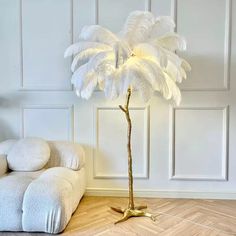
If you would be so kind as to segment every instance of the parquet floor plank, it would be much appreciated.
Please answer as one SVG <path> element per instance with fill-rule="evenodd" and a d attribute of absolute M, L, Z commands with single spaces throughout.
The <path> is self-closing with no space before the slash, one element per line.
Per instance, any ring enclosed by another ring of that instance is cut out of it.
<path fill-rule="evenodd" d="M 72 217 L 72 218 L 64 232 L 59 235 L 65 236 L 149 236 L 229 236 L 236 235 L 236 200 L 204 200 L 182 199 L 161 199 L 139 198 L 135 199 L 136 205 L 148 205 L 147 211 L 156 215 L 156 221 L 154 222 L 147 218 L 132 218 L 125 222 L 115 225 L 114 222 L 120 219 L 121 215 L 109 209 L 110 206 L 118 206 L 125 207 L 127 203 L 127 198 L 111 197 L 84 197 Z M 45 236 L 49 234 L 31 233 L 3 232 L 2 231 L 1 236 Z"/>

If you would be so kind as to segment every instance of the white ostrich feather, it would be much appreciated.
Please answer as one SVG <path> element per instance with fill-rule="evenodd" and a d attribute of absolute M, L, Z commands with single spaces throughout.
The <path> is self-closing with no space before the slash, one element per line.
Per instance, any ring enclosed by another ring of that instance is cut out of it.
<path fill-rule="evenodd" d="M 74 86 L 76 90 L 77 95 L 83 97 L 81 98 L 89 99 L 97 85 L 98 80 L 97 76 L 93 71 L 89 71 L 88 68 L 88 63 L 87 63 L 83 65 L 78 69 L 76 70 L 72 77 L 72 83 Z"/>
<path fill-rule="evenodd" d="M 107 77 L 108 76 L 114 72 L 115 68 L 115 56 L 113 51 L 108 51 L 106 52 L 101 52 L 96 55 L 90 60 L 88 64 L 88 68 L 91 70 L 93 70 L 99 75 Z"/>
<path fill-rule="evenodd" d="M 168 61 L 168 64 L 166 68 L 166 72 L 173 80 L 175 82 L 181 83 L 183 78 L 184 75 L 185 77 L 184 73 L 182 73 L 181 67 L 178 67 L 170 61 Z"/>
<path fill-rule="evenodd" d="M 140 95 L 144 102 L 146 102 L 150 99 L 153 94 L 154 90 L 151 85 L 151 84 L 144 80 L 140 77 L 136 77 L 136 79 L 134 80 L 132 80 L 132 88 L 135 90 L 139 91 Z"/>
<path fill-rule="evenodd" d="M 105 94 L 106 97 L 113 100 L 114 99 L 116 99 L 119 95 L 118 90 L 119 92 L 118 87 L 118 77 L 115 76 L 115 74 L 112 76 L 114 76 L 113 78 L 109 76 L 109 77 L 106 78 L 105 82 L 105 86 L 104 90 Z"/>
<path fill-rule="evenodd" d="M 156 18 L 155 22 L 153 26 L 151 34 L 151 38 L 157 38 L 162 36 L 170 32 L 173 32 L 175 27 L 175 23 L 171 17 L 169 16 L 163 16 Z"/>
<path fill-rule="evenodd" d="M 152 27 L 155 21 L 155 19 L 152 13 L 149 12 L 135 11 L 131 13 L 130 14 L 126 21 L 122 31 L 121 31 L 124 38 L 131 46 L 137 43 L 144 42 L 146 41 L 150 34 L 152 29 Z"/>
<path fill-rule="evenodd" d="M 132 55 L 132 51 L 129 46 L 128 43 L 122 40 L 115 43 L 113 47 L 115 55 L 116 66 L 117 68 L 124 63 L 125 63 L 126 60 Z"/>
<path fill-rule="evenodd" d="M 94 56 L 95 56 L 99 53 L 105 51 L 99 48 L 89 48 L 85 50 L 80 52 L 80 53 L 75 56 L 72 62 L 71 67 L 71 71 L 74 72 L 77 68 L 86 63 Z"/>
<path fill-rule="evenodd" d="M 85 99 L 89 99 L 91 96 L 93 92 L 97 85 L 97 78 L 96 74 L 90 74 L 92 75 L 88 76 L 82 88 L 80 94 L 81 92 L 81 97 Z"/>
<path fill-rule="evenodd" d="M 158 41 L 157 43 L 164 48 L 171 51 L 179 50 L 182 51 L 186 50 L 186 40 L 182 37 L 175 33 L 169 33 L 165 35 L 164 35 L 156 40 Z"/>
<path fill-rule="evenodd" d="M 187 77 L 186 71 L 187 72 L 191 70 L 191 67 L 188 62 L 177 55 L 171 51 L 169 51 L 165 49 L 163 49 L 164 52 L 167 56 L 168 60 L 168 64 L 166 68 L 167 72 L 173 76 L 172 79 L 180 83 L 182 82 L 182 79 L 186 79 Z"/>
<path fill-rule="evenodd" d="M 140 44 L 136 44 L 138 45 L 134 47 L 133 51 L 134 55 L 138 56 L 139 57 L 155 57 L 159 62 L 159 63 L 162 67 L 166 67 L 167 65 L 167 59 L 166 54 L 165 54 L 160 46 L 155 46 L 151 44 L 146 43 L 142 43 Z"/>
<path fill-rule="evenodd" d="M 76 89 L 77 90 L 80 92 L 82 88 L 84 81 L 86 78 L 88 71 L 88 63 L 87 63 L 83 65 L 76 70 L 73 74 L 71 80 L 72 83 Z"/>
<path fill-rule="evenodd" d="M 191 72 L 191 66 L 190 65 L 185 59 L 181 58 L 182 62 L 181 65 L 184 70 L 189 72 L 190 70 Z"/>
<path fill-rule="evenodd" d="M 98 42 L 110 45 L 112 46 L 116 41 L 119 41 L 119 38 L 113 33 L 107 29 L 101 26 L 97 25 L 90 25 L 92 26 L 87 26 L 83 27 L 81 32 L 79 36 L 79 40 L 85 41 Z"/>
<path fill-rule="evenodd" d="M 164 98 L 168 99 L 172 98 L 177 106 L 180 104 L 181 100 L 181 93 L 175 82 L 174 83 L 173 79 L 171 79 L 169 75 L 166 74 L 166 81 L 168 85 L 170 94 L 168 94 L 170 95 Z"/>
<path fill-rule="evenodd" d="M 134 91 L 138 91 L 145 102 L 150 99 L 154 91 L 158 91 L 166 99 L 172 99 L 178 105 L 181 100 L 181 94 L 177 84 L 182 82 L 182 80 L 187 78 L 186 72 L 191 70 L 189 63 L 175 54 L 176 50 L 186 50 L 186 43 L 185 39 L 174 32 L 175 24 L 170 17 L 159 17 L 155 19 L 152 13 L 148 12 L 135 11 L 129 15 L 122 30 L 119 34 L 115 34 L 108 30 L 98 25 L 87 26 L 83 28 L 79 37 L 79 42 L 72 45 L 67 49 L 64 56 L 75 56 L 71 66 L 72 71 L 74 72 L 71 80 L 75 88 L 77 95 L 88 100 L 97 86 L 104 91 L 106 97 L 110 99 L 115 99 L 126 94 L 128 87 Z"/>
<path fill-rule="evenodd" d="M 153 88 L 155 90 L 162 92 L 162 91 L 167 85 L 165 81 L 165 76 L 162 70 L 159 65 L 158 61 L 155 60 L 155 58 L 148 57 L 136 58 L 135 57 L 128 60 L 126 67 L 127 66 L 126 70 L 130 72 L 132 74 L 131 78 L 132 77 L 134 81 L 136 77 L 140 77 L 143 79 L 141 80 L 146 80 Z"/>
<path fill-rule="evenodd" d="M 87 49 L 96 49 L 107 50 L 111 50 L 112 48 L 112 47 L 106 44 L 102 43 L 94 42 L 89 42 L 83 41 L 81 42 L 80 42 L 73 44 L 67 48 L 64 54 L 64 57 L 68 57 L 74 55 L 75 55 Z"/>
<path fill-rule="evenodd" d="M 159 52 L 153 45 L 146 43 L 141 43 L 137 45 L 133 48 L 133 52 L 135 56 L 140 57 L 151 57 L 149 56 L 156 58 L 160 58 L 161 56 L 160 50 Z"/>

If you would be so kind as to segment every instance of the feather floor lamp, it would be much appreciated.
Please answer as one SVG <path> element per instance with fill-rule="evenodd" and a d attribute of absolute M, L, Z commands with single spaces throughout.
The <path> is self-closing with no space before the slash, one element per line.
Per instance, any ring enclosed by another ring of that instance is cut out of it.
<path fill-rule="evenodd" d="M 98 25 L 85 26 L 82 30 L 79 36 L 79 41 L 66 49 L 64 57 L 74 56 L 71 68 L 73 73 L 72 80 L 77 95 L 85 99 L 89 99 L 94 91 L 97 87 L 104 92 L 107 99 L 115 99 L 126 94 L 126 101 L 124 105 L 118 106 L 125 115 L 128 126 L 127 139 L 129 194 L 129 200 L 127 208 L 111 208 L 115 211 L 122 213 L 123 217 L 115 223 L 123 222 L 131 217 L 145 216 L 155 220 L 153 215 L 144 211 L 147 206 L 135 206 L 134 202 L 133 189 L 132 155 L 131 146 L 131 138 L 132 124 L 129 109 L 130 99 L 133 92 L 138 91 L 145 102 L 150 99 L 154 91 L 158 91 L 165 99 L 171 100 L 178 106 L 181 100 L 181 94 L 177 84 L 187 77 L 186 72 L 192 70 L 188 62 L 178 56 L 175 52 L 178 50 L 186 50 L 186 44 L 185 39 L 174 32 L 175 24 L 170 17 L 164 16 L 156 18 L 151 12 L 133 11 L 128 17 L 121 31 L 117 34 L 112 33 L 111 31 Z"/>

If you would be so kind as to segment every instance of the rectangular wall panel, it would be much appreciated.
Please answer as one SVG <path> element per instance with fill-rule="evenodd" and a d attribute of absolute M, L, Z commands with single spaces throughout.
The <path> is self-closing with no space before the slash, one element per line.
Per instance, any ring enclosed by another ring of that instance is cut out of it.
<path fill-rule="evenodd" d="M 19 11 L 20 5 L 18 0 L 1 0 L 0 3 L 0 62 L 0 90 L 14 89 L 18 89 L 18 82 L 20 81 L 21 75 L 20 46 L 19 20 L 20 16 Z"/>
<path fill-rule="evenodd" d="M 19 109 L 9 109 L 3 106 L 1 106 L 2 97 L 0 97 L 0 142 L 1 142 L 7 139 L 15 139 L 20 137 L 21 135 L 21 127 L 19 117 Z"/>
<path fill-rule="evenodd" d="M 152 11 L 155 16 L 170 16 L 171 14 L 171 0 L 150 0 L 150 3 L 151 13 Z"/>
<path fill-rule="evenodd" d="M 177 32 L 185 37 L 187 41 L 187 51 L 179 54 L 188 60 L 192 67 L 192 69 L 188 80 L 184 81 L 182 88 L 186 90 L 225 90 L 229 88 L 229 80 L 230 36 L 231 8 L 231 0 L 173 0 L 173 6 L 175 18 L 177 23 Z"/>
<path fill-rule="evenodd" d="M 123 178 L 127 177 L 127 124 L 125 116 L 119 108 L 113 107 L 99 107 L 95 109 L 95 120 L 94 122 L 96 131 L 94 135 L 95 148 L 94 155 L 94 178 Z M 131 115 L 133 124 L 132 139 L 133 161 L 133 165 L 134 177 L 141 178 L 148 178 L 149 140 L 149 109 L 140 107 L 138 108 L 131 108 Z"/>
<path fill-rule="evenodd" d="M 21 84 L 21 88 L 32 90 L 71 90 L 70 79 L 71 75 L 70 66 L 71 59 L 64 59 L 63 55 L 65 50 L 72 42 L 73 35 L 72 28 L 73 11 L 72 6 L 72 0 L 59 0 L 61 1 L 53 0 L 50 1 L 46 0 L 22 0 L 21 7 L 21 13 L 22 21 L 21 19 L 22 49 L 22 69 L 23 71 Z"/>
<path fill-rule="evenodd" d="M 119 32 L 121 29 L 127 17 L 131 11 L 138 10 L 144 10 L 146 9 L 148 5 L 146 0 L 118 0 L 120 1 L 114 0 L 97 0 L 97 23 L 110 29 L 115 32 Z"/>
<path fill-rule="evenodd" d="M 26 106 L 22 107 L 22 137 L 39 137 L 44 138 L 48 140 L 63 140 L 68 141 L 73 140 L 73 106 L 57 105 L 33 105 L 31 106 Z"/>
<path fill-rule="evenodd" d="M 174 108 L 172 111 L 171 121 L 172 125 L 171 133 L 172 141 L 170 155 L 170 159 L 171 163 L 170 167 L 171 179 L 203 180 L 227 180 L 228 139 L 228 108 L 226 107 L 201 108 L 197 107 L 181 107 L 179 108 Z"/>
<path fill-rule="evenodd" d="M 97 18 L 96 20 L 97 14 L 97 8 L 96 0 L 73 0 L 73 34 L 75 43 L 77 40 L 78 42 L 80 32 L 85 25 L 89 25 L 96 24 Z M 84 12 L 87 14 L 82 14 L 82 12 Z"/>

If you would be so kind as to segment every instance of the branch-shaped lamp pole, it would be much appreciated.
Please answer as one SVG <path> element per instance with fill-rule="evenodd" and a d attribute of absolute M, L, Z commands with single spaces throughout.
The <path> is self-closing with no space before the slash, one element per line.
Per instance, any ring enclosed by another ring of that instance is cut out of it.
<path fill-rule="evenodd" d="M 131 95 L 131 91 L 130 87 L 127 91 L 126 102 L 125 107 L 119 106 L 120 108 L 125 114 L 128 126 L 127 131 L 127 143 L 128 161 L 128 167 L 129 185 L 129 202 L 128 206 L 130 209 L 134 209 L 133 189 L 133 178 L 132 163 L 132 159 L 131 142 L 132 124 L 130 115 L 129 110 L 129 104 Z"/>
<path fill-rule="evenodd" d="M 114 207 L 111 207 L 111 209 L 117 212 L 122 213 L 123 213 L 123 217 L 114 224 L 116 224 L 125 221 L 131 217 L 135 217 L 144 216 L 148 217 L 155 221 L 155 217 L 151 214 L 143 211 L 143 209 L 147 208 L 147 206 L 139 206 L 135 207 L 134 201 L 133 186 L 133 178 L 132 157 L 131 141 L 132 127 L 132 123 L 130 115 L 129 106 L 131 95 L 132 93 L 131 88 L 128 88 L 126 98 L 126 102 L 124 106 L 120 105 L 119 106 L 119 107 L 125 114 L 127 122 L 127 144 L 128 164 L 128 169 L 129 189 L 129 199 L 128 206 L 126 209 Z"/>

